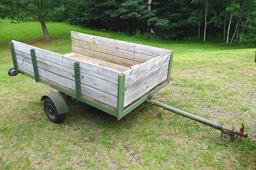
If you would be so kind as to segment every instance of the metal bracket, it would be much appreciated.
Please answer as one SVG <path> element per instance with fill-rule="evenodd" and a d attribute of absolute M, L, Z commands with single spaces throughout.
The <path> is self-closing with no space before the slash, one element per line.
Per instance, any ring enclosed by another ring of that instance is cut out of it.
<path fill-rule="evenodd" d="M 171 72 L 171 71 L 173 63 L 173 54 L 174 56 L 173 52 L 171 52 L 169 61 L 168 70 L 167 77 L 168 83 L 170 81 L 171 77 L 170 78 Z"/>
<path fill-rule="evenodd" d="M 40 81 L 39 70 L 38 72 L 37 58 L 35 51 L 35 49 L 31 49 L 30 51 L 32 63 L 34 72 L 34 77 L 36 82 L 39 82 Z"/>
<path fill-rule="evenodd" d="M 117 105 L 117 113 L 119 117 L 122 113 L 124 109 L 124 101 L 125 85 L 125 75 L 123 74 L 119 74 L 118 77 L 118 93 L 117 100 L 118 98 Z"/>
<path fill-rule="evenodd" d="M 74 65 L 74 70 L 75 84 L 76 94 L 76 98 L 79 102 L 81 99 L 81 84 L 80 69 L 80 64 L 79 62 L 75 62 Z"/>

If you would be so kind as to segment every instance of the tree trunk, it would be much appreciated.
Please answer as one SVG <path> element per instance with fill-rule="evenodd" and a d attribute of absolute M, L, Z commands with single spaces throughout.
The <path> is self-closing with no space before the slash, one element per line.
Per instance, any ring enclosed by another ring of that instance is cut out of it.
<path fill-rule="evenodd" d="M 226 37 L 226 28 L 227 16 L 225 15 L 224 23 L 223 28 L 223 39 L 225 43 Z"/>
<path fill-rule="evenodd" d="M 229 38 L 230 30 L 232 22 L 232 18 L 233 16 L 231 13 L 228 26 L 226 39 L 226 43 L 229 43 Z"/>
<path fill-rule="evenodd" d="M 44 38 L 46 41 L 49 41 L 50 39 L 48 31 L 46 24 L 45 19 L 44 17 L 41 17 L 40 20 L 41 27 L 43 32 Z"/>
<path fill-rule="evenodd" d="M 203 41 L 206 42 L 207 30 L 207 23 L 208 11 L 208 7 L 209 6 L 205 7 L 205 11 L 204 22 L 204 34 Z"/>
<path fill-rule="evenodd" d="M 148 11 L 151 11 L 151 8 L 152 0 L 148 0 Z"/>
<path fill-rule="evenodd" d="M 244 31 L 245 33 L 246 25 L 246 20 L 243 25 L 243 29 L 239 38 L 239 42 L 241 42 L 243 37 Z"/>
<path fill-rule="evenodd" d="M 152 7 L 152 0 L 148 0 L 148 11 L 151 11 Z M 149 27 L 149 32 L 152 34 L 154 34 L 154 32 L 153 28 Z"/>
<path fill-rule="evenodd" d="M 201 6 L 199 18 L 198 31 L 198 39 L 200 39 L 201 35 L 201 29 L 202 15 L 202 6 Z"/>
<path fill-rule="evenodd" d="M 238 29 L 238 26 L 240 22 L 241 17 L 239 15 L 239 17 L 236 24 L 235 29 L 235 30 L 232 37 L 230 42 L 232 43 L 234 39 Z"/>
<path fill-rule="evenodd" d="M 241 29 L 242 17 L 240 18 L 240 22 L 239 22 L 236 36 L 235 40 L 238 42 L 239 40 Z"/>

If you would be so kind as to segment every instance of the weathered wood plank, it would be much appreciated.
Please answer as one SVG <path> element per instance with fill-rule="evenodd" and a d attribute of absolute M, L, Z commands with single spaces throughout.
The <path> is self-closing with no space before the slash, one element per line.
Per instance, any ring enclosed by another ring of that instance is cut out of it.
<path fill-rule="evenodd" d="M 168 65 L 170 64 L 166 63 L 164 63 L 158 67 L 155 68 L 149 72 L 145 73 L 144 75 L 133 81 L 126 81 L 125 87 L 128 93 L 129 93 L 144 86 L 144 82 L 153 78 L 156 76 L 162 76 L 161 73 L 166 72 L 168 69 Z"/>
<path fill-rule="evenodd" d="M 77 59 L 82 60 L 96 64 L 106 67 L 108 67 L 121 72 L 127 71 L 130 68 L 120 65 L 114 63 L 101 60 L 100 60 L 96 58 L 92 58 L 85 55 L 83 55 L 76 53 L 68 53 L 63 56 Z"/>
<path fill-rule="evenodd" d="M 116 48 L 106 45 L 108 44 L 101 45 L 103 44 L 98 44 L 94 42 L 84 41 L 84 40 L 72 38 L 72 47 L 78 47 L 89 50 L 96 51 L 102 53 L 107 54 L 120 58 L 122 58 L 133 61 L 138 63 L 142 63 L 154 57 L 147 55 L 138 53 L 125 50 L 118 47 L 114 47 Z"/>
<path fill-rule="evenodd" d="M 155 76 L 154 79 L 151 79 L 144 82 L 144 86 L 136 89 L 137 90 L 129 94 L 128 92 L 126 93 L 125 94 L 125 102 L 124 102 L 125 107 L 127 106 L 145 94 L 155 87 L 159 84 L 160 84 L 165 80 L 167 79 L 167 71 L 159 74 L 163 75 L 165 76 Z"/>
<path fill-rule="evenodd" d="M 73 69 L 73 63 L 78 61 L 72 58 L 65 57 L 59 54 L 45 50 L 35 47 L 19 42 L 15 41 L 11 41 L 14 43 L 15 49 L 16 50 L 29 54 L 30 49 L 32 49 L 32 48 L 36 50 L 36 54 L 38 58 L 38 59 L 42 59 L 47 61 L 53 63 L 72 69 Z M 81 71 L 81 72 L 103 79 L 107 81 L 113 82 L 113 83 L 117 84 L 118 76 L 119 72 L 110 68 L 105 67 L 95 64 L 84 61 L 80 61 Z"/>
<path fill-rule="evenodd" d="M 107 93 L 112 95 L 117 96 L 117 84 L 112 83 L 96 77 L 83 73 L 81 73 L 81 83 L 85 85 L 89 86 Z M 49 71 L 61 76 L 74 80 L 74 70 L 69 68 L 46 61 L 41 59 L 37 59 L 38 65 L 38 67 Z M 27 63 L 32 64 L 31 58 L 28 54 L 17 51 L 17 58 Z"/>
<path fill-rule="evenodd" d="M 129 51 L 135 53 L 143 54 L 151 56 L 158 56 L 167 53 L 167 50 L 161 49 L 162 48 L 153 47 L 135 43 L 133 43 L 107 38 L 91 35 L 80 33 L 72 31 L 71 34 L 71 38 L 94 43 L 104 46 L 107 46 L 113 48 L 121 49 L 127 51 Z"/>
<path fill-rule="evenodd" d="M 148 72 L 149 72 L 155 68 L 156 68 L 163 64 L 164 63 L 168 63 L 170 58 L 170 53 L 167 54 L 163 56 L 156 57 L 140 65 L 136 65 L 132 67 L 133 68 L 129 70 L 124 73 L 126 77 L 126 83 L 128 82 L 132 82 L 139 78 L 143 76 Z"/>
<path fill-rule="evenodd" d="M 170 58 L 170 53 L 167 54 L 163 56 L 156 57 L 140 65 L 136 66 L 135 66 L 131 69 L 125 72 L 126 79 L 125 82 L 125 88 L 126 86 L 125 95 L 125 106 L 127 106 L 137 99 L 145 94 L 163 81 L 167 79 L 167 75 L 169 62 Z"/>
<path fill-rule="evenodd" d="M 84 95 L 101 102 L 113 107 L 116 107 L 117 105 L 117 97 L 106 93 L 91 87 L 81 84 L 82 95 Z M 40 78 L 54 82 L 64 87 L 74 90 L 75 88 L 75 84 L 74 80 L 64 77 L 46 70 L 38 67 Z M 18 59 L 18 63 L 21 69 L 22 70 L 29 73 L 33 74 L 33 66 L 30 64 Z"/>
<path fill-rule="evenodd" d="M 129 67 L 134 66 L 132 65 L 140 63 L 138 62 L 124 58 L 105 53 L 81 47 L 76 46 L 72 46 L 72 51 L 79 54 L 88 56 L 92 58 L 94 58 L 105 61 L 117 64 L 122 66 Z"/>

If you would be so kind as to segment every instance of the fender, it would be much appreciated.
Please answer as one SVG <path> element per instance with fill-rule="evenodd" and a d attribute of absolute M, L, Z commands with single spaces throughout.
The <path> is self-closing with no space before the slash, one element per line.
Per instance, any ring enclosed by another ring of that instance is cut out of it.
<path fill-rule="evenodd" d="M 66 102 L 62 96 L 57 92 L 51 92 L 41 97 L 41 101 L 42 101 L 46 98 L 48 98 L 52 100 L 56 108 L 58 113 L 61 114 L 67 113 L 68 111 L 68 106 Z"/>

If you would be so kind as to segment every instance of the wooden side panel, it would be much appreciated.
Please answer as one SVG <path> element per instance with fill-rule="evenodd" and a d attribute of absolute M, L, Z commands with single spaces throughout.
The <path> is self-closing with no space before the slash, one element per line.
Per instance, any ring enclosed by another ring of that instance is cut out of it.
<path fill-rule="evenodd" d="M 152 57 L 152 56 L 135 52 L 120 48 L 120 47 L 117 46 L 115 47 L 108 44 L 112 42 L 110 41 L 113 39 L 109 39 L 107 44 L 104 44 L 96 40 L 92 41 L 91 40 L 90 38 L 86 39 L 86 38 L 87 37 L 83 38 L 79 36 L 74 36 L 72 39 L 72 45 L 78 47 L 82 47 L 87 49 L 90 50 L 101 52 L 105 54 L 109 54 L 113 56 L 117 56 L 118 58 L 122 58 L 136 62 L 140 63 L 143 62 L 144 62 L 154 57 Z"/>
<path fill-rule="evenodd" d="M 132 43 L 124 41 L 117 40 L 91 35 L 75 32 L 72 31 L 71 34 L 71 38 L 74 39 L 81 40 L 86 43 L 87 42 L 89 42 L 89 45 L 94 44 L 92 43 L 96 44 L 104 49 L 104 51 L 107 51 L 107 48 L 103 48 L 106 47 L 116 49 L 116 51 L 121 51 L 132 52 L 127 54 L 140 54 L 140 56 L 146 56 L 144 57 L 151 56 L 156 56 L 163 55 L 167 53 L 167 51 L 160 48 L 152 47 L 140 44 Z M 149 59 L 151 58 L 147 58 L 147 60 Z M 144 59 L 143 63 L 145 61 Z"/>
<path fill-rule="evenodd" d="M 63 55 L 66 57 L 70 57 L 75 59 L 79 59 L 90 62 L 91 63 L 97 64 L 100 65 L 122 72 L 129 70 L 129 67 L 121 66 L 123 65 L 114 64 L 114 63 L 101 60 L 98 60 L 100 59 L 90 57 L 76 53 L 68 53 Z"/>
<path fill-rule="evenodd" d="M 114 55 L 110 53 L 105 53 L 101 51 L 98 50 L 101 48 L 96 47 L 96 46 L 92 48 L 88 49 L 90 48 L 87 46 L 81 46 L 83 45 L 78 46 L 76 43 L 72 43 L 72 52 L 82 55 L 89 56 L 92 58 L 94 58 L 105 61 L 114 63 L 122 66 L 129 67 L 133 66 L 134 65 L 139 63 L 139 62 L 121 57 L 117 56 L 119 55 Z"/>
<path fill-rule="evenodd" d="M 166 54 L 167 55 L 157 57 L 147 62 L 135 67 L 132 69 L 125 72 L 126 79 L 125 82 L 125 106 L 127 106 L 145 94 L 164 81 L 167 80 L 168 71 L 168 67 L 170 58 L 170 53 Z"/>
<path fill-rule="evenodd" d="M 128 87 L 130 83 L 134 83 L 133 82 L 147 73 L 151 71 L 155 68 L 156 68 L 165 63 L 168 63 L 170 58 L 170 53 L 167 53 L 167 54 L 163 56 L 155 57 L 155 58 L 148 61 L 140 65 L 136 65 L 134 66 L 129 70 L 125 72 L 126 77 L 126 81 Z"/>
<path fill-rule="evenodd" d="M 81 52 L 86 55 L 90 55 L 95 54 L 93 55 L 97 56 L 96 53 L 99 53 L 106 54 L 106 56 L 110 55 L 114 58 L 120 58 L 120 60 L 126 61 L 128 64 L 129 62 L 132 64 L 142 63 L 151 59 L 157 56 L 166 54 L 168 51 L 160 48 L 152 47 L 144 45 L 133 43 L 107 38 L 96 36 L 81 33 L 75 32 L 71 32 L 72 44 L 73 52 L 77 53 Z M 91 52 L 95 51 L 95 53 Z"/>
<path fill-rule="evenodd" d="M 69 58 L 64 57 L 59 54 L 54 53 L 31 46 L 21 43 L 14 41 L 13 40 L 15 49 L 17 55 L 17 59 L 20 70 L 29 73 L 33 74 L 33 68 L 30 53 L 30 49 L 33 48 L 35 49 L 37 57 L 38 67 L 40 78 L 45 80 L 54 82 L 70 89 L 75 89 L 74 74 L 74 70 L 73 65 L 76 60 Z M 93 99 L 113 107 L 117 107 L 117 82 L 118 72 L 113 71 L 96 65 L 91 65 L 87 63 L 80 62 L 81 70 L 81 81 L 82 95 L 90 97 Z"/>
<path fill-rule="evenodd" d="M 49 62 L 61 65 L 68 68 L 73 69 L 73 65 L 77 60 L 71 58 L 65 57 L 57 53 L 52 52 L 42 49 L 32 46 L 19 42 L 15 41 L 11 41 L 15 44 L 15 50 L 17 50 L 23 52 L 27 54 L 30 54 L 30 49 L 34 48 L 36 50 L 37 56 L 37 57 Z M 91 63 L 85 61 L 79 60 L 81 69 L 81 72 L 109 81 L 114 83 L 117 84 L 118 78 L 118 74 L 121 73 L 117 71 L 109 68 Z"/>

